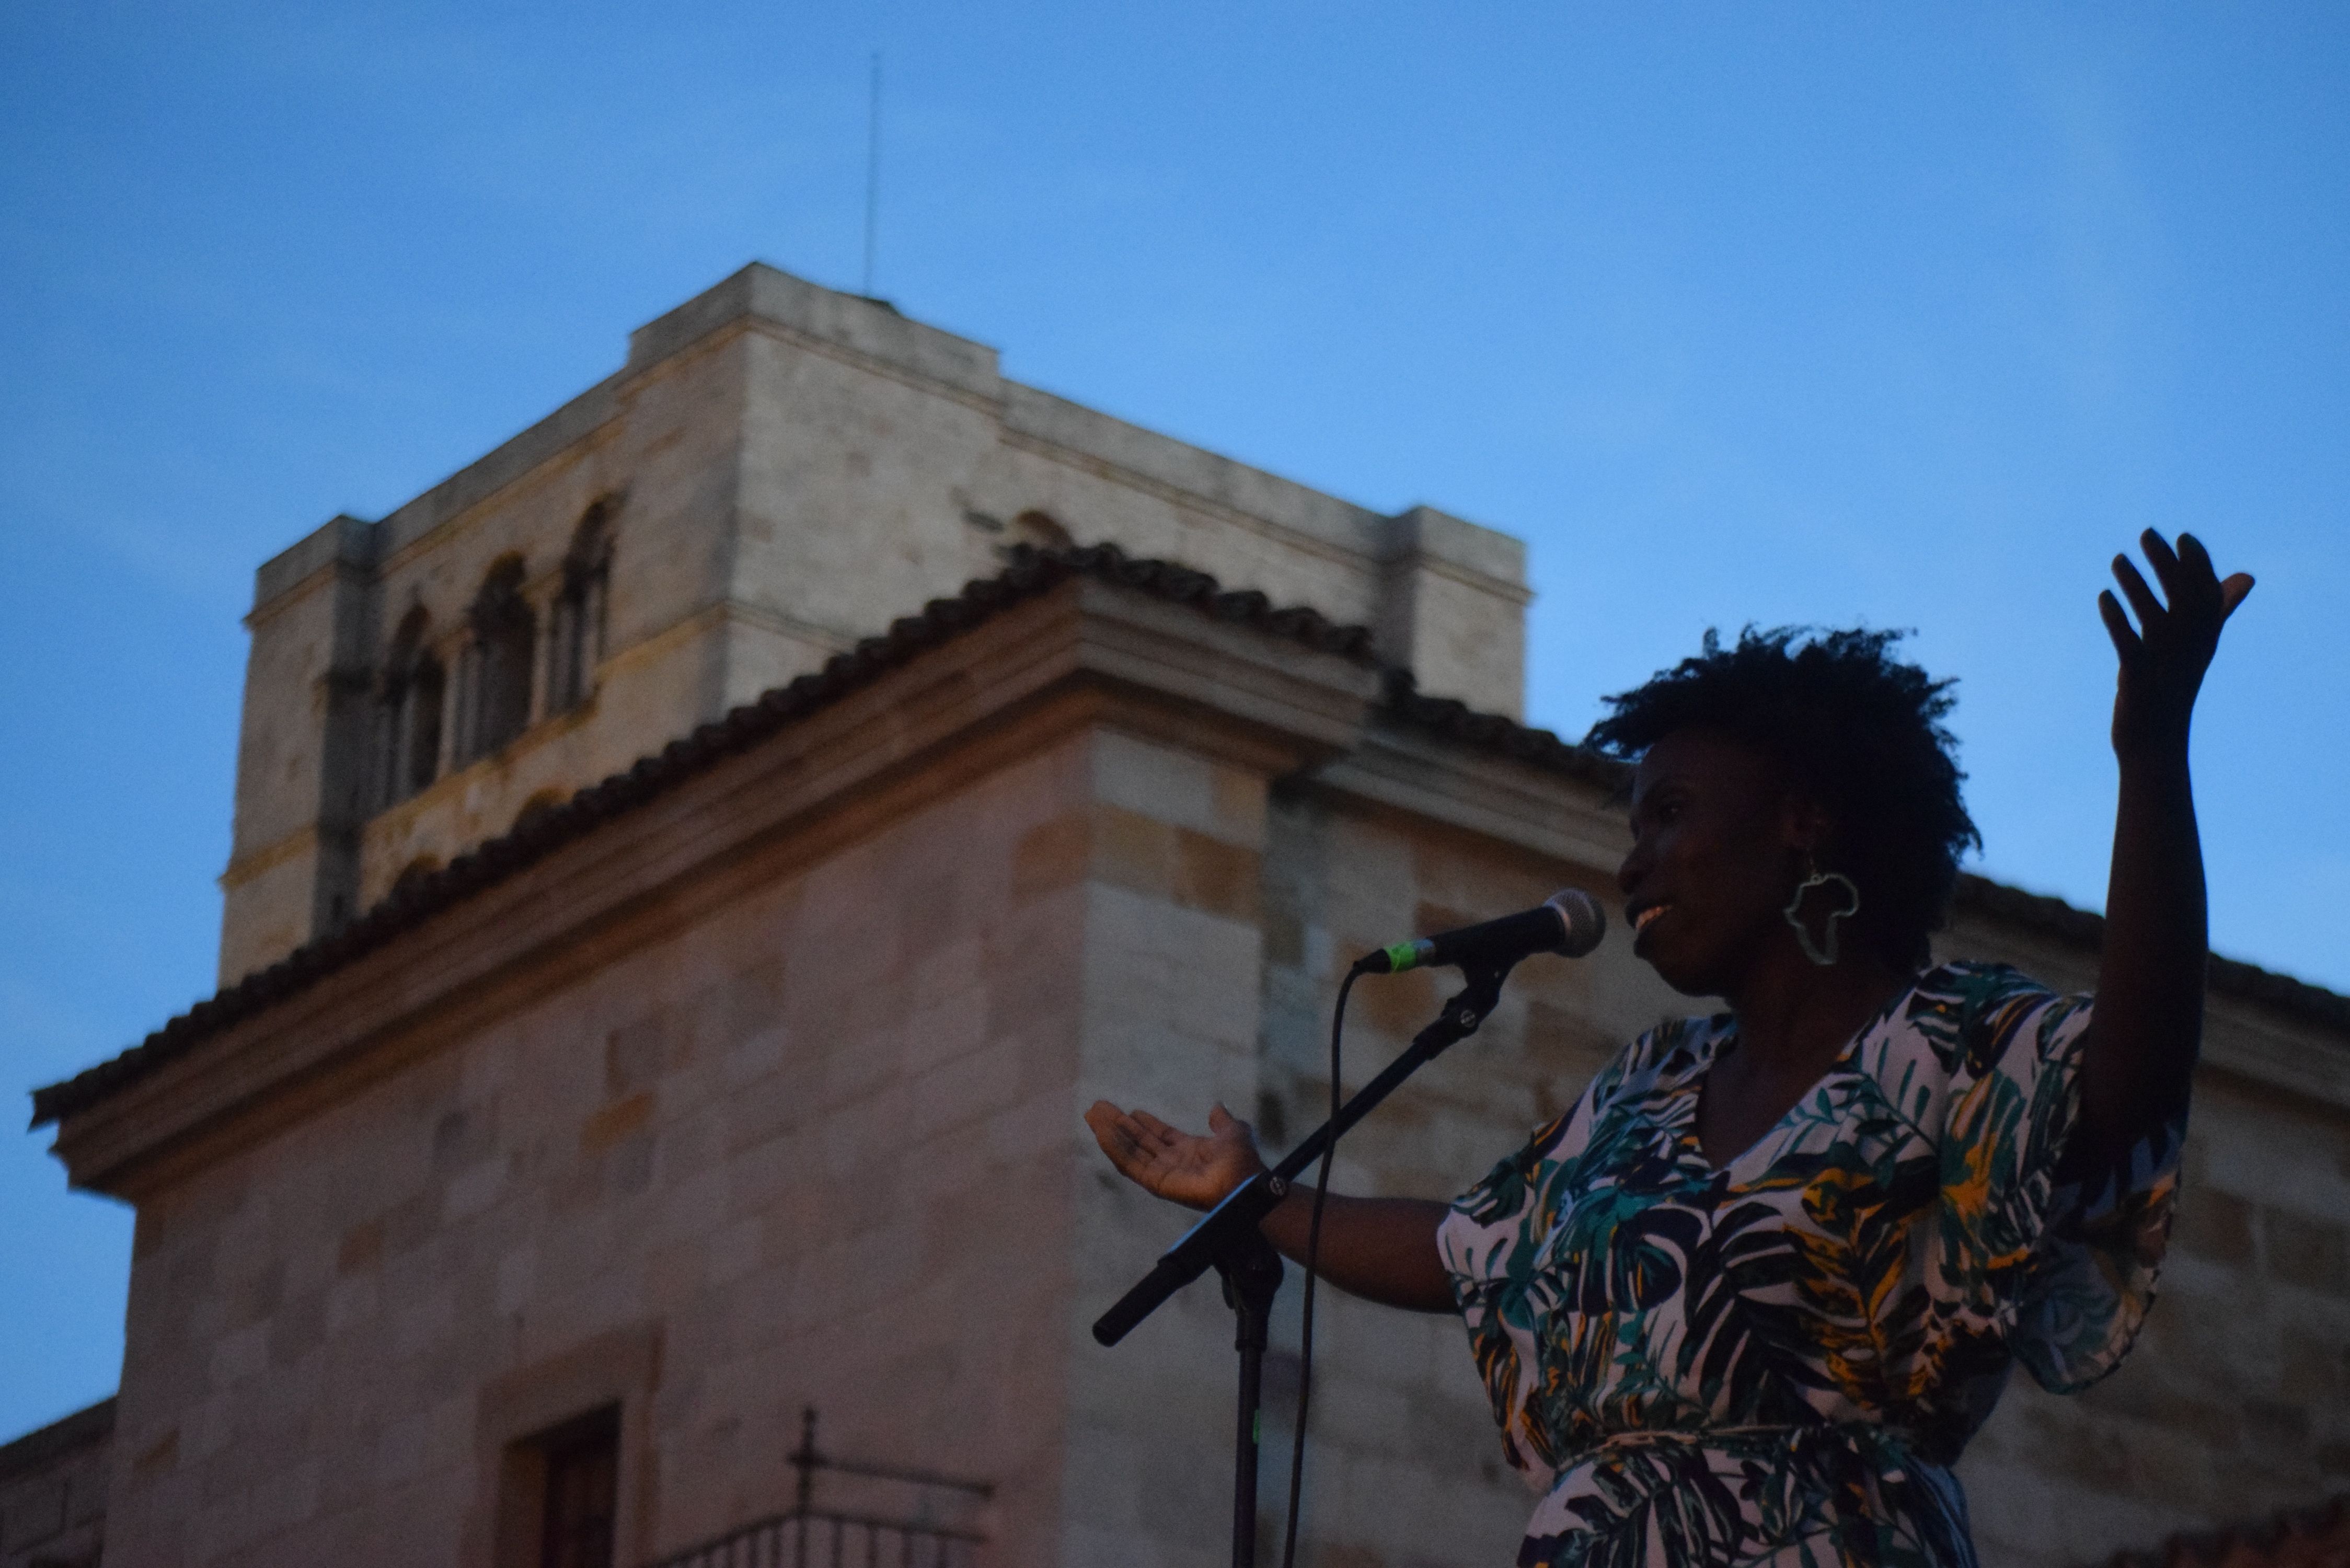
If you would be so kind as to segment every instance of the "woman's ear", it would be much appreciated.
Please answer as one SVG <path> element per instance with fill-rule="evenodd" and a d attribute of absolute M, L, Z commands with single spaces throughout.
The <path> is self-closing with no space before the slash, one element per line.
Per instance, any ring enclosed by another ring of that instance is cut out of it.
<path fill-rule="evenodd" d="M 1783 805 L 1781 814 L 1782 842 L 1786 848 L 1807 860 L 1815 860 L 1826 851 L 1834 837 L 1834 822 L 1824 806 L 1814 798 L 1790 794 Z"/>

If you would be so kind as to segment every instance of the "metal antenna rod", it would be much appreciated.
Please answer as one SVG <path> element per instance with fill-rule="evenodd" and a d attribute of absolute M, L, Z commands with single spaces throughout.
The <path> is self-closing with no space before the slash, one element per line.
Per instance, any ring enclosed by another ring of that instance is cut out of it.
<path fill-rule="evenodd" d="M 880 140 L 881 54 L 877 50 L 871 57 L 868 126 L 868 148 L 862 294 L 870 298 L 873 295 L 875 284 L 876 234 L 878 221 L 879 166 Z"/>

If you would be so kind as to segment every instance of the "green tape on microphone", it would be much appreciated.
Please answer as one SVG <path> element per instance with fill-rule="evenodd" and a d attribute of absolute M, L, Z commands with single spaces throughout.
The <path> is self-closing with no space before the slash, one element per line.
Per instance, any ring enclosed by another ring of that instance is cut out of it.
<path fill-rule="evenodd" d="M 1388 963 L 1388 972 L 1399 973 L 1417 967 L 1432 949 L 1432 944 L 1423 940 L 1391 945 L 1383 950 Z"/>

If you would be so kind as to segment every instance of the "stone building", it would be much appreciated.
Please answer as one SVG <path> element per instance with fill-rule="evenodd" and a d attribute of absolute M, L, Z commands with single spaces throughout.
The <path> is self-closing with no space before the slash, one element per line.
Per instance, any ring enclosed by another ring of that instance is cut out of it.
<path fill-rule="evenodd" d="M 1086 1328 L 1183 1223 L 1107 1173 L 1077 1120 L 1097 1095 L 1198 1118 L 1211 1098 L 1252 1109 L 1274 1145 L 1307 1128 L 1326 1094 L 1322 1028 L 1345 960 L 1395 937 L 1527 906 L 1564 883 L 1608 898 L 1627 838 L 1611 768 L 1518 722 L 1525 587 L 1517 542 L 1427 508 L 1383 517 L 1002 379 L 990 349 L 755 266 L 637 332 L 620 372 L 380 522 L 338 518 L 259 572 L 217 995 L 113 1061 L 35 1095 L 71 1180 L 137 1208 L 123 1381 L 109 1417 L 19 1466 L 26 1497 L 78 1466 L 107 1474 L 108 1565 L 654 1563 L 791 1515 L 857 1514 L 985 1564 L 1212 1564 L 1224 1557 L 1231 1324 L 1211 1287 L 1191 1288 L 1113 1352 Z M 2350 1473 L 2350 1001 L 2240 964 L 2218 963 L 2184 1207 L 2161 1306 L 2124 1372 L 2074 1400 L 2017 1386 L 1963 1466 L 1988 1562 L 2055 1568 L 2191 1528 L 2319 1501 Z M 1529 1499 L 1503 1469 L 1457 1325 L 1323 1298 L 1307 1532 L 1322 1568 L 1510 1562 Z M 1424 1073 L 1344 1147 L 1337 1184 L 1354 1191 L 1455 1191 L 1568 1101 L 1621 1039 L 1684 1007 L 1617 942 L 1586 962 L 1529 961 L 1481 1034 Z M 2098 922 L 2052 902 L 1971 881 L 1944 947 L 2086 985 Z M 1357 990 L 1349 1077 L 1396 1052 L 1442 996 L 1424 973 Z M 802 1409 L 823 1412 L 824 1452 L 922 1476 L 816 1472 Z M 0 1568 L 33 1561 L 18 1545 L 0 1514 Z"/>

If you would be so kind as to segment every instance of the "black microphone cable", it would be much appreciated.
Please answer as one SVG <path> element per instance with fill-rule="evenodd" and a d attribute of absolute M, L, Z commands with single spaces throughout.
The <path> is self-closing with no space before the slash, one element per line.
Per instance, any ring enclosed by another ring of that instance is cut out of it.
<path fill-rule="evenodd" d="M 1314 1315 L 1319 1240 L 1331 1168 L 1338 1136 L 1336 1129 L 1341 1108 L 1342 1031 L 1348 993 L 1362 971 L 1355 968 L 1345 975 L 1335 1003 L 1330 1040 L 1329 1086 L 1329 1123 L 1335 1130 L 1322 1151 L 1310 1220 L 1303 1297 L 1299 1381 L 1282 1568 L 1294 1568 L 1312 1378 Z"/>
<path fill-rule="evenodd" d="M 1364 973 L 1393 973 L 1431 963 L 1466 965 L 1475 960 L 1495 964 L 1503 976 L 1520 959 L 1540 951 L 1580 958 L 1596 948 L 1606 930 L 1606 913 L 1589 894 L 1570 887 L 1555 894 L 1537 909 L 1384 949 L 1348 968 L 1334 1004 L 1330 1041 L 1328 1125 L 1334 1129 L 1321 1154 L 1305 1252 L 1298 1391 L 1282 1568 L 1294 1568 L 1313 1368 L 1313 1334 L 1319 1241 L 1342 1106 L 1342 1048 L 1344 1014 L 1352 986 Z"/>

